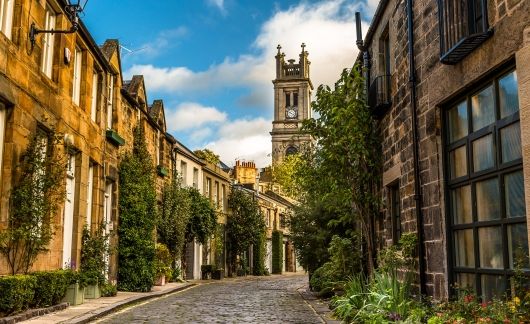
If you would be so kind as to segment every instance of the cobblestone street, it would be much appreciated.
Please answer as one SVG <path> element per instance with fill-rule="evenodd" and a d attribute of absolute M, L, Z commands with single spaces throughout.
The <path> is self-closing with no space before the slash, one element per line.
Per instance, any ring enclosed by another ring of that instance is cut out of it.
<path fill-rule="evenodd" d="M 252 277 L 207 283 L 130 308 L 121 311 L 98 321 L 100 323 L 324 323 L 321 319 L 303 299 L 297 290 L 307 285 L 307 275 L 292 275 L 290 276 Z"/>

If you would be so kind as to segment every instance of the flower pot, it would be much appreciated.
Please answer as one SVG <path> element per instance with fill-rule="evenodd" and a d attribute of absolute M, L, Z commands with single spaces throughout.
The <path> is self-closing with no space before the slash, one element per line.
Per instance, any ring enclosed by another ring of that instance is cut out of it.
<path fill-rule="evenodd" d="M 88 285 L 85 289 L 84 299 L 96 299 L 101 297 L 101 292 L 98 284 L 94 284 L 96 285 Z"/>
<path fill-rule="evenodd" d="M 212 274 L 212 279 L 217 280 L 222 280 L 224 277 L 224 270 L 222 269 L 217 269 L 219 270 L 215 270 Z"/>
<path fill-rule="evenodd" d="M 79 285 L 79 283 L 74 283 L 76 284 L 71 284 L 68 288 L 65 296 L 62 301 L 63 302 L 67 302 L 72 306 L 79 305 L 84 303 L 85 290 L 84 286 L 82 289 Z"/>
<path fill-rule="evenodd" d="M 166 284 L 165 279 L 165 274 L 161 274 L 163 275 L 159 275 L 156 279 L 155 284 L 157 286 L 164 286 Z"/>

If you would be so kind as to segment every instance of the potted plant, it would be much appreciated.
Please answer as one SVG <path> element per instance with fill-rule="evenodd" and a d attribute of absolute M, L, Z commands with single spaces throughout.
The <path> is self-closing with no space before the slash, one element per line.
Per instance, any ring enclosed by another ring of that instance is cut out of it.
<path fill-rule="evenodd" d="M 101 297 L 101 286 L 106 282 L 104 274 L 107 266 L 104 258 L 110 254 L 109 243 L 109 236 L 111 235 L 105 233 L 106 223 L 103 222 L 91 232 L 86 225 L 83 229 L 81 251 L 80 278 L 86 285 L 85 294 L 85 298 L 90 299 L 95 299 Z"/>
<path fill-rule="evenodd" d="M 171 256 L 169 250 L 165 245 L 161 243 L 156 243 L 155 260 L 155 265 L 154 263 L 155 271 L 155 285 L 162 286 L 171 279 L 172 270 L 171 267 L 171 261 L 172 263 Z"/>
<path fill-rule="evenodd" d="M 212 265 L 202 265 L 201 268 L 201 278 L 202 280 L 206 280 L 211 279 L 212 274 L 214 269 L 214 266 Z"/>
<path fill-rule="evenodd" d="M 85 294 L 85 299 L 96 299 L 101 297 L 101 291 L 100 286 L 105 282 L 104 277 L 101 273 L 95 272 L 81 272 L 80 275 L 83 279 L 81 280 L 86 283 Z"/>
<path fill-rule="evenodd" d="M 69 276 L 68 280 L 69 284 L 66 294 L 62 301 L 63 302 L 68 302 L 72 306 L 80 305 L 84 303 L 84 299 L 86 283 L 82 280 L 80 275 L 78 272 L 72 271 Z"/>
<path fill-rule="evenodd" d="M 222 280 L 224 277 L 224 269 L 222 268 L 216 268 L 212 273 L 211 278 L 215 280 Z"/>

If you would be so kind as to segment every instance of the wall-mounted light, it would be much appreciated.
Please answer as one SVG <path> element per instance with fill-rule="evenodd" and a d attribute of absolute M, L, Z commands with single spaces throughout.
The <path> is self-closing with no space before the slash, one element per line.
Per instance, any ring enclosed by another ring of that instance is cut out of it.
<path fill-rule="evenodd" d="M 64 8 L 66 14 L 72 23 L 72 27 L 67 30 L 41 30 L 35 27 L 35 23 L 32 23 L 30 29 L 29 33 L 29 37 L 31 44 L 31 49 L 33 49 L 36 42 L 36 35 L 43 33 L 62 34 L 66 34 L 73 33 L 77 31 L 79 27 L 79 13 L 83 12 L 88 0 L 68 0 L 68 4 Z"/>

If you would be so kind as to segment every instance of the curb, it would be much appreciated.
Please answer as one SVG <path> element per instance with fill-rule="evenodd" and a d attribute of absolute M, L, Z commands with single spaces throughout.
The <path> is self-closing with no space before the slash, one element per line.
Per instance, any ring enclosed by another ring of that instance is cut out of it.
<path fill-rule="evenodd" d="M 132 297 L 117 303 L 90 312 L 72 319 L 60 322 L 60 323 L 75 324 L 81 324 L 88 323 L 102 317 L 131 305 L 131 304 L 135 304 L 143 301 L 160 297 L 170 294 L 198 285 L 194 283 L 190 283 L 170 290 L 164 291 L 155 292 L 144 296 L 138 296 Z"/>
<path fill-rule="evenodd" d="M 329 307 L 326 303 L 321 303 L 322 300 L 317 297 L 314 293 L 307 290 L 307 287 L 297 289 L 297 291 L 300 295 L 306 304 L 314 311 L 317 316 L 319 316 L 323 323 L 330 324 L 338 324 L 343 323 L 339 320 L 337 320 L 332 317 L 332 312 Z"/>
<path fill-rule="evenodd" d="M 67 303 L 63 303 L 44 308 L 31 309 L 19 314 L 7 317 L 0 318 L 0 324 L 12 324 L 23 321 L 28 320 L 32 318 L 45 315 L 66 309 L 70 305 Z"/>

